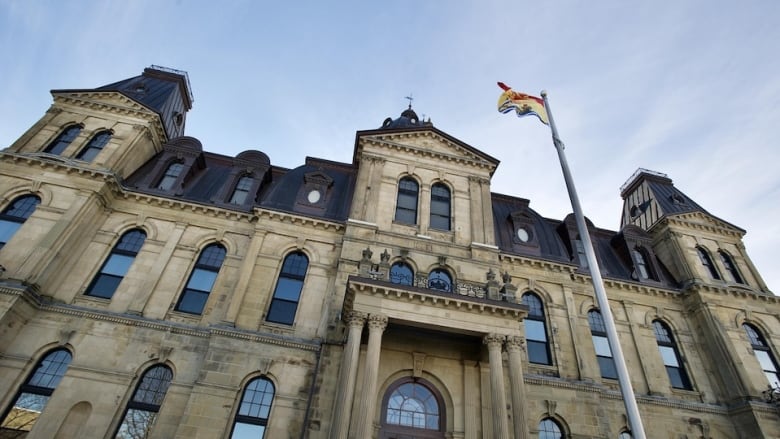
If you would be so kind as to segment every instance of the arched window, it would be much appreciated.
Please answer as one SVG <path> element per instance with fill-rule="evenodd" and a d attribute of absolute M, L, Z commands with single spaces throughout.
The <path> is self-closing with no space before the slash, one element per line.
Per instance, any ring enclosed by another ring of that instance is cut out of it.
<path fill-rule="evenodd" d="M 44 152 L 52 154 L 59 155 L 73 142 L 79 134 L 82 128 L 80 125 L 71 125 L 61 132 L 54 141 L 49 144 L 45 149 Z"/>
<path fill-rule="evenodd" d="M 653 321 L 653 327 L 658 346 L 668 375 L 673 388 L 692 390 L 691 385 L 672 335 L 670 330 L 666 324 L 658 320 Z"/>
<path fill-rule="evenodd" d="M 146 238 L 146 234 L 141 230 L 136 230 L 127 231 L 121 238 L 114 247 L 98 273 L 92 281 L 86 291 L 87 295 L 105 298 L 111 298 L 129 269 Z"/>
<path fill-rule="evenodd" d="M 57 349 L 49 353 L 39 361 L 34 370 L 19 390 L 12 406 L 7 409 L 0 425 L 0 437 L 6 437 L 25 437 L 39 418 L 49 399 L 63 377 L 72 359 L 71 353 L 65 349 Z M 6 436 L 2 433 L 11 435 Z"/>
<path fill-rule="evenodd" d="M 78 159 L 90 162 L 95 158 L 108 142 L 112 136 L 111 131 L 103 131 L 93 136 L 83 150 L 78 154 L 77 159 Z"/>
<path fill-rule="evenodd" d="M 16 199 L 4 209 L 0 215 L 0 248 L 2 248 L 13 236 L 40 203 L 40 198 L 33 195 L 26 195 Z"/>
<path fill-rule="evenodd" d="M 521 303 L 529 307 L 529 314 L 524 320 L 525 335 L 529 362 L 540 364 L 552 364 L 546 328 L 546 322 L 543 304 L 540 298 L 534 293 L 529 292 L 522 295 Z"/>
<path fill-rule="evenodd" d="M 545 418 L 540 422 L 539 427 L 539 439 L 559 439 L 563 438 L 560 425 L 556 421 L 551 418 Z"/>
<path fill-rule="evenodd" d="M 780 376 L 778 364 L 765 339 L 759 330 L 750 324 L 744 323 L 743 327 L 749 339 L 754 353 L 757 358 L 770 385 L 774 388 L 780 388 Z"/>
<path fill-rule="evenodd" d="M 423 438 L 438 438 L 443 437 L 444 423 L 443 405 L 440 396 L 433 386 L 424 379 L 407 377 L 400 380 L 391 385 L 383 399 L 381 426 L 382 432 L 379 437 L 404 438 L 408 437 Z"/>
<path fill-rule="evenodd" d="M 242 176 L 238 181 L 235 187 L 230 199 L 230 203 L 240 205 L 245 203 L 252 187 L 254 183 L 254 179 L 249 176 Z"/>
<path fill-rule="evenodd" d="M 711 277 L 716 280 L 720 280 L 721 278 L 711 259 L 709 254 L 706 250 L 701 247 L 697 247 L 697 252 L 699 257 L 702 264 L 707 270 Z"/>
<path fill-rule="evenodd" d="M 392 283 L 404 285 L 413 285 L 414 275 L 412 268 L 406 263 L 402 262 L 396 262 L 391 266 L 390 273 L 390 280 Z"/>
<path fill-rule="evenodd" d="M 184 164 L 176 162 L 170 164 L 166 170 L 162 178 L 157 186 L 157 189 L 165 191 L 171 190 L 174 184 L 178 179 L 180 175 L 184 168 Z"/>
<path fill-rule="evenodd" d="M 452 292 L 452 280 L 448 272 L 442 269 L 435 269 L 430 272 L 428 279 L 428 288 L 435 290 L 447 292 Z"/>
<path fill-rule="evenodd" d="M 194 314 L 198 314 L 202 313 L 209 295 L 213 286 L 226 254 L 225 248 L 219 244 L 212 244 L 203 249 L 198 259 L 192 272 L 185 288 L 179 299 L 176 310 Z"/>
<path fill-rule="evenodd" d="M 394 221 L 405 224 L 417 224 L 417 213 L 419 186 L 415 180 L 409 177 L 404 177 L 399 181 L 395 217 Z"/>
<path fill-rule="evenodd" d="M 640 280 L 648 280 L 646 279 L 657 280 L 649 264 L 647 253 L 646 249 L 639 247 L 637 247 L 631 250 L 633 256 L 636 273 Z"/>
<path fill-rule="evenodd" d="M 304 253 L 300 252 L 295 252 L 288 255 L 285 259 L 276 285 L 266 321 L 289 325 L 293 324 L 306 274 L 308 266 L 308 259 Z"/>
<path fill-rule="evenodd" d="M 435 183 L 431 188 L 430 221 L 430 227 L 436 229 L 449 231 L 451 228 L 451 220 L 450 216 L 451 210 L 451 200 L 450 191 L 448 187 L 440 183 Z"/>
<path fill-rule="evenodd" d="M 275 391 L 272 382 L 264 378 L 256 378 L 249 382 L 244 390 L 239 408 L 234 419 L 231 435 L 231 439 L 262 439 L 266 430 Z"/>
<path fill-rule="evenodd" d="M 730 276 L 732 281 L 736 283 L 743 284 L 744 282 L 737 268 L 730 255 L 725 252 L 721 250 L 719 253 L 722 262 L 727 272 Z"/>
<path fill-rule="evenodd" d="M 588 318 L 593 342 L 602 377 L 604 378 L 617 379 L 617 373 L 615 364 L 609 344 L 604 321 L 600 311 L 594 309 L 588 312 Z"/>
<path fill-rule="evenodd" d="M 163 365 L 156 365 L 147 370 L 143 375 L 134 392 L 132 399 L 128 402 L 122 422 L 119 427 L 115 437 L 119 439 L 135 439 L 148 437 L 152 427 L 157 417 L 173 376 L 171 369 Z"/>

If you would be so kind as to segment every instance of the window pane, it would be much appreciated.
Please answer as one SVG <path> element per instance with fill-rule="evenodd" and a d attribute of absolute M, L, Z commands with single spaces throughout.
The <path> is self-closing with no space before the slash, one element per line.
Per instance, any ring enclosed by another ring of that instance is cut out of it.
<path fill-rule="evenodd" d="M 188 289 L 195 289 L 207 292 L 210 292 L 215 282 L 218 273 L 213 271 L 200 269 L 195 269 L 192 274 L 187 286 Z"/>
<path fill-rule="evenodd" d="M 546 343 L 528 340 L 527 342 L 528 356 L 529 362 L 533 363 L 542 364 L 551 364 L 551 362 L 547 351 L 547 347 Z"/>
<path fill-rule="evenodd" d="M 435 229 L 442 230 L 450 230 L 450 218 L 447 216 L 440 216 L 432 214 L 430 220 L 430 227 Z"/>
<path fill-rule="evenodd" d="M 668 366 L 666 368 L 672 387 L 677 388 L 684 389 L 688 389 L 687 381 L 683 376 L 681 371 L 678 367 Z"/>
<path fill-rule="evenodd" d="M 617 374 L 615 365 L 613 360 L 611 357 L 607 358 L 603 357 L 597 357 L 602 377 L 605 378 L 617 379 Z"/>
<path fill-rule="evenodd" d="M 274 299 L 269 309 L 267 320 L 272 322 L 286 324 L 293 324 L 295 313 L 297 309 L 297 302 L 289 302 L 287 301 Z"/>
<path fill-rule="evenodd" d="M 18 222 L 5 220 L 0 220 L 0 243 L 7 243 L 21 226 L 23 224 Z"/>
<path fill-rule="evenodd" d="M 396 212 L 395 221 L 400 223 L 407 224 L 416 224 L 416 211 L 398 209 Z"/>
<path fill-rule="evenodd" d="M 72 358 L 71 354 L 67 351 L 63 350 L 58 350 L 47 355 L 39 364 L 34 374 L 29 380 L 27 384 L 35 386 L 53 389 L 57 386 L 65 373 Z"/>
<path fill-rule="evenodd" d="M 527 293 L 522 296 L 522 304 L 529 307 L 529 316 L 544 318 L 544 313 L 541 300 L 535 295 L 530 293 Z"/>
<path fill-rule="evenodd" d="M 237 422 L 234 427 L 234 430 L 231 436 L 231 439 L 262 439 L 264 434 L 265 428 L 264 426 L 251 424 L 241 423 Z"/>
<path fill-rule="evenodd" d="M 768 371 L 777 372 L 776 367 L 769 353 L 765 351 L 757 350 L 753 350 L 760 363 L 763 370 Z"/>
<path fill-rule="evenodd" d="M 143 410 L 133 409 L 128 409 L 122 423 L 116 436 L 117 439 L 144 439 L 146 438 L 157 416 L 157 413 Z"/>
<path fill-rule="evenodd" d="M 658 346 L 665 365 L 668 366 L 679 367 L 679 364 L 674 348 L 666 346 Z"/>
<path fill-rule="evenodd" d="M 776 388 L 780 387 L 780 377 L 777 373 L 765 371 L 765 377 L 766 375 L 768 381 L 772 386 Z"/>
<path fill-rule="evenodd" d="M 530 340 L 546 342 L 547 340 L 544 322 L 536 320 L 532 320 L 526 319 L 524 321 L 525 333 L 526 339 Z"/>
<path fill-rule="evenodd" d="M 49 400 L 48 396 L 26 393 L 21 393 L 1 425 L 4 431 L 6 429 L 20 431 L 30 431 L 40 415 Z M 22 434 L 18 436 L 11 434 L 7 437 L 24 437 Z"/>
<path fill-rule="evenodd" d="M 282 273 L 286 275 L 296 276 L 300 277 L 304 277 L 306 273 L 308 265 L 308 258 L 304 254 L 300 253 L 292 253 L 285 258 L 282 269 Z"/>
<path fill-rule="evenodd" d="M 161 405 L 171 381 L 172 377 L 172 371 L 164 366 L 156 366 L 145 373 L 142 380 L 139 385 L 133 398 L 133 401 L 157 406 Z"/>
<path fill-rule="evenodd" d="M 101 272 L 104 273 L 122 277 L 126 274 L 133 262 L 134 258 L 133 256 L 122 255 L 118 254 L 112 254 L 106 262 Z"/>
<path fill-rule="evenodd" d="M 116 246 L 116 250 L 120 250 L 133 253 L 137 253 L 145 241 L 146 235 L 143 231 L 135 230 L 124 234 L 119 242 Z"/>
<path fill-rule="evenodd" d="M 94 281 L 86 293 L 87 295 L 105 298 L 111 298 L 118 287 L 122 280 L 122 277 L 100 274 Z"/>
<path fill-rule="evenodd" d="M 596 353 L 599 356 L 612 357 L 611 350 L 607 338 L 602 336 L 592 336 L 593 341 Z"/>
<path fill-rule="evenodd" d="M 278 281 L 274 296 L 275 299 L 283 299 L 296 302 L 299 300 L 301 290 L 303 285 L 303 280 L 285 278 L 281 277 Z"/>
<path fill-rule="evenodd" d="M 183 294 L 178 307 L 177 310 L 195 314 L 200 314 L 203 310 L 208 297 L 208 292 L 197 291 L 197 290 L 186 289 Z"/>
<path fill-rule="evenodd" d="M 390 281 L 393 283 L 405 285 L 413 285 L 413 276 L 411 268 L 407 265 L 403 263 L 396 263 L 391 267 L 390 276 Z"/>

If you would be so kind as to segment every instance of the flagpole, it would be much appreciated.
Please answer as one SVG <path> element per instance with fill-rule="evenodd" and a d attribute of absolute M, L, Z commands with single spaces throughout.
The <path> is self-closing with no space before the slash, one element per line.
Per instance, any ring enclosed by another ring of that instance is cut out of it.
<path fill-rule="evenodd" d="M 618 338 L 617 332 L 599 268 L 591 240 L 569 168 L 565 156 L 563 143 L 559 138 L 548 101 L 546 91 L 542 91 L 541 94 L 551 130 L 554 145 L 557 151 L 575 217 L 578 230 L 584 249 L 594 288 L 598 305 L 604 318 L 608 342 L 614 358 L 617 371 L 619 384 L 627 415 L 631 435 L 636 439 L 646 439 L 644 430 L 623 354 Z"/>

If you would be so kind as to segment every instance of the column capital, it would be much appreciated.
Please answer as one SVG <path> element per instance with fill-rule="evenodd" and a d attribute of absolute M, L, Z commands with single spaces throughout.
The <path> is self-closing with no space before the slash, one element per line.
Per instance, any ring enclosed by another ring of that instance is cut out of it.
<path fill-rule="evenodd" d="M 362 328 L 366 321 L 367 317 L 366 313 L 355 311 L 351 311 L 345 315 L 344 320 L 348 325 L 350 327 L 355 327 Z"/>
<path fill-rule="evenodd" d="M 388 321 L 388 317 L 383 314 L 371 314 L 367 317 L 369 329 L 378 329 L 382 331 L 386 328 Z"/>
<path fill-rule="evenodd" d="M 505 336 L 493 333 L 489 333 L 483 337 L 483 343 L 490 349 L 497 347 L 500 349 L 501 345 L 505 342 Z"/>
<path fill-rule="evenodd" d="M 516 336 L 510 336 L 506 338 L 505 344 L 507 352 L 520 352 L 525 351 L 525 341 L 522 337 Z"/>

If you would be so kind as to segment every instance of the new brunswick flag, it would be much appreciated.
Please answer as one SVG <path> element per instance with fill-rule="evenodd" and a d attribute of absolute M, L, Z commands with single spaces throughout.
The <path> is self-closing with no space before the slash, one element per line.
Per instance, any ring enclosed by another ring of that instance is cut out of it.
<path fill-rule="evenodd" d="M 514 110 L 519 117 L 530 115 L 534 115 L 538 117 L 540 121 L 549 126 L 547 114 L 544 106 L 544 102 L 541 98 L 518 92 L 513 90 L 502 82 L 497 83 L 504 91 L 499 98 L 498 103 L 498 111 L 504 113 L 508 113 Z"/>

